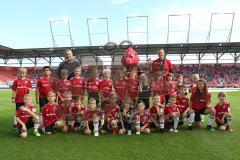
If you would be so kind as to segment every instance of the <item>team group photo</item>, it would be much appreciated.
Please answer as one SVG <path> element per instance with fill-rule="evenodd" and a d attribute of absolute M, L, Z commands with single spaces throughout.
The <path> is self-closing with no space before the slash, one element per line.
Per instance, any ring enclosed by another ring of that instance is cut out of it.
<path fill-rule="evenodd" d="M 161 1 L 111 0 L 82 2 L 76 1 L 67 2 L 49 1 L 36 2 L 3 2 L 3 9 L 0 15 L 2 22 L 0 26 L 0 160 L 17 159 L 92 159 L 205 159 L 239 159 L 240 121 L 239 103 L 240 87 L 240 19 L 239 8 L 240 4 L 239 0 L 221 1 L 179 1 Z M 11 9 L 16 11 L 9 14 Z"/>

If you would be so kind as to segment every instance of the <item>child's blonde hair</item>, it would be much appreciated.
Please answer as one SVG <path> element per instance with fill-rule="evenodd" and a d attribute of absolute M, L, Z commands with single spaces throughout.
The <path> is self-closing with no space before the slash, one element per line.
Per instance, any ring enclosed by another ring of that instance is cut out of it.
<path fill-rule="evenodd" d="M 66 96 L 72 96 L 72 93 L 69 91 L 65 91 L 63 95 Z"/>
<path fill-rule="evenodd" d="M 48 92 L 47 96 L 53 95 L 56 96 L 55 92 L 51 91 L 49 92 Z"/>
<path fill-rule="evenodd" d="M 79 69 L 80 70 L 81 70 L 81 66 L 77 67 L 74 69 L 74 71 Z"/>
<path fill-rule="evenodd" d="M 103 70 L 103 75 L 107 74 L 111 74 L 111 72 L 110 68 L 106 68 L 104 69 Z"/>
<path fill-rule="evenodd" d="M 147 75 L 143 73 L 144 74 L 141 74 L 139 78 L 140 80 L 144 79 L 146 83 L 148 83 L 148 79 Z"/>
<path fill-rule="evenodd" d="M 24 96 L 24 100 L 27 98 L 32 98 L 30 94 L 25 94 Z"/>
<path fill-rule="evenodd" d="M 90 102 L 95 102 L 97 101 L 93 98 L 91 98 L 87 101 Z"/>
<path fill-rule="evenodd" d="M 23 67 L 20 67 L 18 71 L 18 73 L 25 72 L 23 73 L 27 73 L 27 69 Z"/>
<path fill-rule="evenodd" d="M 61 69 L 60 74 L 60 76 L 65 76 L 65 78 L 68 74 L 68 70 L 64 69 Z"/>

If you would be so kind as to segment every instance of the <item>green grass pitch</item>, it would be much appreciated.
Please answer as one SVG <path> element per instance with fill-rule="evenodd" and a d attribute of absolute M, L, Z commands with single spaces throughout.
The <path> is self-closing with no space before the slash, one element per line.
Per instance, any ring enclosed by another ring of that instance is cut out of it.
<path fill-rule="evenodd" d="M 231 103 L 231 109 L 233 113 L 233 124 L 234 132 L 219 132 L 221 131 L 209 132 L 206 129 L 206 124 L 200 129 L 195 129 L 193 132 L 189 131 L 185 128 L 181 128 L 178 133 L 166 133 L 168 134 L 153 133 L 146 135 L 143 134 L 130 136 L 124 135 L 101 135 L 98 137 L 81 135 L 81 133 L 56 133 L 49 136 L 43 135 L 40 137 L 34 137 L 31 133 L 27 139 L 20 139 L 15 133 L 12 128 L 13 120 L 13 116 L 15 109 L 15 105 L 10 102 L 11 98 L 11 94 L 10 90 L 0 90 L 0 160 L 35 160 L 46 160 L 48 159 L 52 160 L 56 159 L 61 160 L 73 159 L 94 160 L 101 159 L 105 160 L 112 159 L 118 160 L 123 159 L 129 160 L 130 159 L 138 160 L 145 159 L 143 160 L 151 159 L 155 160 L 159 159 L 170 160 L 183 160 L 187 159 L 196 160 L 202 159 L 207 160 L 240 160 L 240 113 L 239 109 L 240 105 L 239 92 L 228 92 L 228 99 Z M 215 92 L 212 97 L 212 104 L 215 104 L 217 100 L 217 96 Z M 206 123 L 208 117 L 206 115 L 205 122 Z"/>

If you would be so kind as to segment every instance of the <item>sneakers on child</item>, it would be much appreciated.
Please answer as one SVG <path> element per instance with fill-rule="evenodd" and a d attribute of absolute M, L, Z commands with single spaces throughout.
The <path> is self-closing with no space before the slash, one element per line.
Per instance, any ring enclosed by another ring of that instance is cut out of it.
<path fill-rule="evenodd" d="M 214 127 L 213 129 L 211 125 L 207 125 L 207 130 L 210 131 L 215 131 L 215 130 Z"/>
<path fill-rule="evenodd" d="M 34 130 L 34 133 L 33 133 L 36 137 L 40 137 L 42 135 L 37 131 L 39 130 Z"/>
<path fill-rule="evenodd" d="M 99 132 L 97 131 L 95 131 L 94 134 L 94 136 L 97 136 L 95 137 L 99 136 Z"/>
<path fill-rule="evenodd" d="M 136 135 L 140 135 L 140 132 L 138 131 L 137 130 Z"/>
<path fill-rule="evenodd" d="M 165 133 L 165 129 L 163 128 L 162 128 L 159 130 L 161 131 L 159 132 L 164 134 Z"/>
<path fill-rule="evenodd" d="M 193 127 L 192 126 L 188 126 L 188 130 L 192 131 L 193 129 Z"/>
<path fill-rule="evenodd" d="M 170 127 L 169 132 L 173 132 L 174 131 L 172 127 L 171 129 Z"/>
<path fill-rule="evenodd" d="M 132 134 L 131 130 L 128 130 L 127 135 L 132 135 Z"/>
<path fill-rule="evenodd" d="M 176 129 L 173 130 L 174 133 L 178 133 L 178 130 Z"/>

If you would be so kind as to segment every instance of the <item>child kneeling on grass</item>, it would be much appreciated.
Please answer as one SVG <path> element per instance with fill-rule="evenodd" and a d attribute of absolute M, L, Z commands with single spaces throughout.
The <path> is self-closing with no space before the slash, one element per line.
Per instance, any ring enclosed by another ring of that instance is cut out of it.
<path fill-rule="evenodd" d="M 222 92 L 219 92 L 218 95 L 218 100 L 219 100 L 215 107 L 214 107 L 216 112 L 215 117 L 215 121 L 217 125 L 217 128 L 222 131 L 226 130 L 229 131 L 233 131 L 232 126 L 232 114 L 230 110 L 230 104 L 227 100 L 226 97 L 226 93 Z"/>
<path fill-rule="evenodd" d="M 97 108 L 96 101 L 94 98 L 90 98 L 88 102 L 88 109 L 86 110 L 85 117 L 86 129 L 84 131 L 85 134 L 88 135 L 92 134 L 92 132 L 94 132 L 94 136 L 99 136 L 99 128 L 100 124 L 102 127 L 104 123 L 101 118 L 102 117 L 102 111 Z M 100 119 L 101 119 L 101 123 L 99 123 Z"/>
<path fill-rule="evenodd" d="M 135 124 L 136 134 L 139 135 L 142 131 L 142 133 L 146 133 L 146 134 L 150 133 L 150 129 L 149 126 L 151 121 L 150 120 L 150 114 L 147 109 L 146 111 L 145 109 L 145 105 L 143 101 L 139 101 L 137 104 L 137 108 L 133 116 L 134 122 L 135 120 Z"/>
<path fill-rule="evenodd" d="M 152 130 L 153 132 L 156 128 L 160 128 L 160 132 L 163 133 L 165 132 L 164 125 L 164 106 L 165 105 L 161 104 L 161 100 L 160 95 L 156 94 L 155 96 L 154 94 L 153 101 L 153 105 L 150 110 L 151 117 L 151 121 L 152 121 L 150 125 L 151 132 Z"/>
<path fill-rule="evenodd" d="M 130 97 L 125 97 L 122 102 L 122 108 L 120 109 L 119 116 L 120 123 L 119 124 L 120 128 L 119 130 L 119 134 L 125 134 L 127 133 L 128 135 L 132 135 L 132 117 L 131 117 L 133 112 L 132 105 L 133 107 L 133 103 Z"/>
<path fill-rule="evenodd" d="M 55 102 L 56 96 L 56 94 L 52 91 L 50 91 L 47 96 L 48 102 L 48 104 L 47 104 L 43 107 L 41 112 L 42 112 L 43 119 L 44 129 L 45 134 L 51 134 L 57 128 L 62 130 L 65 125 L 63 120 L 60 120 L 59 115 L 59 105 Z"/>
<path fill-rule="evenodd" d="M 166 129 L 171 132 L 178 132 L 178 130 L 177 130 L 180 114 L 178 107 L 178 105 L 176 105 L 176 95 L 170 95 L 169 98 L 169 102 L 165 107 L 164 111 L 165 115 L 165 119 Z"/>
<path fill-rule="evenodd" d="M 117 100 L 117 97 L 115 93 L 111 93 L 109 96 L 109 103 L 105 105 L 103 109 L 106 119 L 105 119 L 106 121 L 101 130 L 101 133 L 106 133 L 111 131 L 113 133 L 111 134 L 116 134 L 117 132 L 118 117 L 119 109 L 118 105 L 116 104 Z"/>
<path fill-rule="evenodd" d="M 28 134 L 27 133 L 27 128 L 31 128 L 34 127 L 34 131 L 33 134 L 38 137 L 40 136 L 39 132 L 38 131 L 39 122 L 39 118 L 36 114 L 36 107 L 32 105 L 31 106 L 32 99 L 30 94 L 25 94 L 24 97 L 24 105 L 19 107 L 19 108 L 16 113 L 17 126 L 19 133 L 20 137 L 22 138 L 26 138 Z"/>

